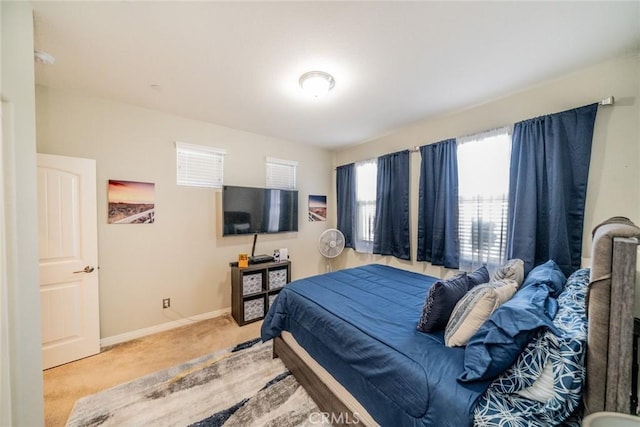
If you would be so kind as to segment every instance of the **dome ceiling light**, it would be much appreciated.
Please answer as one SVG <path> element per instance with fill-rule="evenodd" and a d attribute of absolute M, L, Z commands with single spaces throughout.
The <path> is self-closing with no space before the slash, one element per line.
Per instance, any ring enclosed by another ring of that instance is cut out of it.
<path fill-rule="evenodd" d="M 299 83 L 302 89 L 314 97 L 317 98 L 324 96 L 335 86 L 335 79 L 329 74 L 322 71 L 310 71 L 301 75 L 299 79 Z"/>

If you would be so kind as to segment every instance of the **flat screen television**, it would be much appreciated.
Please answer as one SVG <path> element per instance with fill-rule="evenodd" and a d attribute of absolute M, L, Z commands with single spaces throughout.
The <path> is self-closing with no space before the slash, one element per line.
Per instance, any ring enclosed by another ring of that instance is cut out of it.
<path fill-rule="evenodd" d="M 223 236 L 247 234 L 298 232 L 298 190 L 267 189 L 261 188 L 224 185 L 223 190 Z"/>

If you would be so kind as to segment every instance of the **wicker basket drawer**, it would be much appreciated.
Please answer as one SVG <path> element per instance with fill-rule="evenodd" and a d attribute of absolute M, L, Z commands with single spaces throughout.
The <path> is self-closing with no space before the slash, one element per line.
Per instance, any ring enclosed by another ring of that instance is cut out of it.
<path fill-rule="evenodd" d="M 244 306 L 244 321 L 248 321 L 264 317 L 265 310 L 264 309 L 264 305 L 265 303 L 264 298 L 255 298 L 257 299 L 246 300 L 243 302 Z"/>
<path fill-rule="evenodd" d="M 281 268 L 283 269 L 271 270 L 269 272 L 269 290 L 281 288 L 286 285 L 287 275 L 287 268 Z"/>
<path fill-rule="evenodd" d="M 262 290 L 262 273 L 255 273 L 253 274 L 243 275 L 242 282 L 243 280 L 243 295 L 247 295 L 259 292 Z"/>

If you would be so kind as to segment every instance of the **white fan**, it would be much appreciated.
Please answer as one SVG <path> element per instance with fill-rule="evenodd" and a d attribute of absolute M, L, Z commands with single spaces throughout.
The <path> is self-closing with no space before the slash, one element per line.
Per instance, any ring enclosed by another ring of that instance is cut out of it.
<path fill-rule="evenodd" d="M 345 246 L 345 241 L 343 233 L 337 229 L 328 229 L 321 234 L 318 241 L 318 248 L 320 252 L 327 260 L 327 271 L 331 271 L 330 259 L 337 257 L 343 250 Z"/>

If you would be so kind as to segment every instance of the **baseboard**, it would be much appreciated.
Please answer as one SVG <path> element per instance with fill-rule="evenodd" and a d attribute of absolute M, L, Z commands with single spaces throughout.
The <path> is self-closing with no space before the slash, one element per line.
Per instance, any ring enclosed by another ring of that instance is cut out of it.
<path fill-rule="evenodd" d="M 140 329 L 114 336 L 103 338 L 100 341 L 100 347 L 102 348 L 129 341 L 135 339 L 150 335 L 155 333 L 162 332 L 197 322 L 214 318 L 229 314 L 232 311 L 230 307 L 181 319 L 164 323 L 146 328 Z"/>

